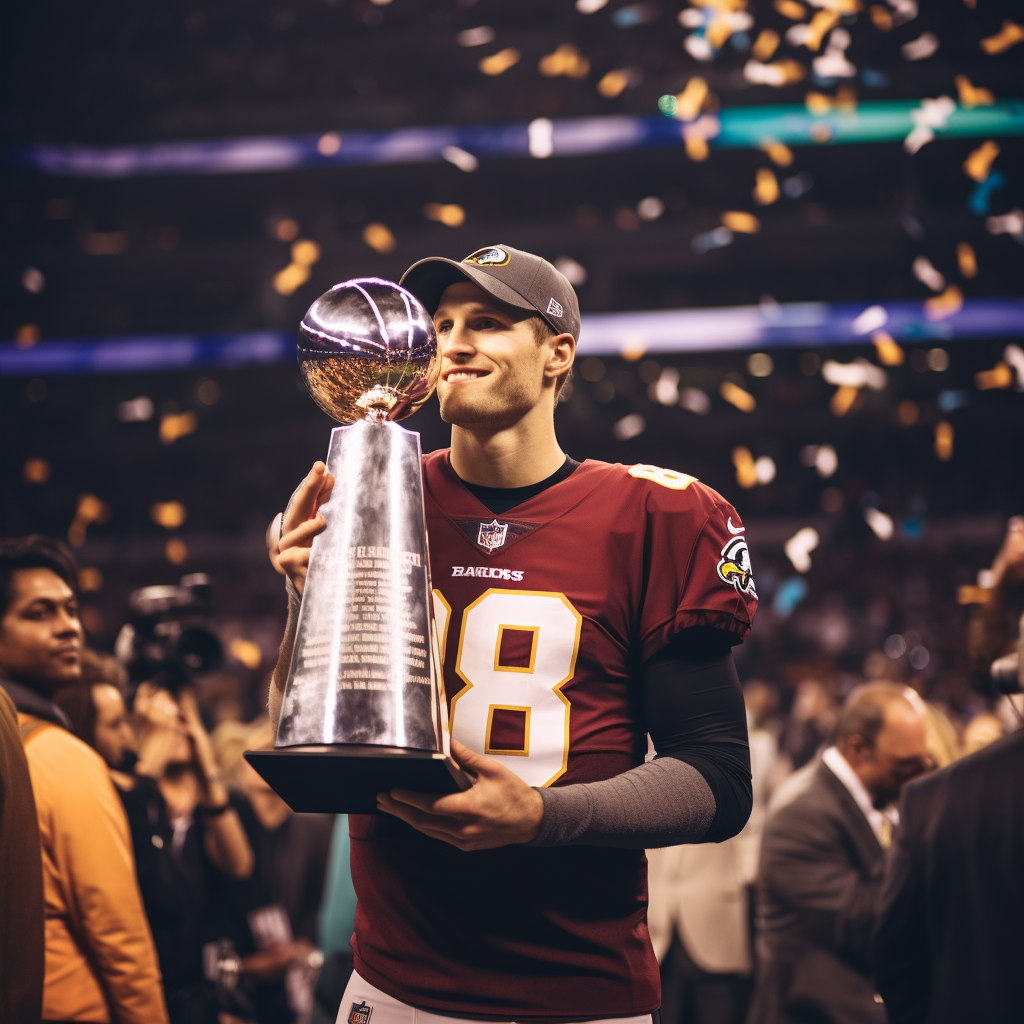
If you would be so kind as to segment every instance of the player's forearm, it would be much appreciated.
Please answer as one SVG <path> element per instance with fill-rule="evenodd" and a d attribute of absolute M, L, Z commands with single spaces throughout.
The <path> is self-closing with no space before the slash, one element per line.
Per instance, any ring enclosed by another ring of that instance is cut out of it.
<path fill-rule="evenodd" d="M 296 635 L 299 609 L 301 604 L 301 598 L 293 583 L 287 579 L 286 588 L 288 600 L 288 618 L 279 651 L 279 657 L 272 676 L 268 697 L 268 708 L 273 728 L 276 734 L 281 712 L 281 707 L 291 661 Z"/>
<path fill-rule="evenodd" d="M 716 803 L 710 788 L 701 773 L 685 762 L 669 756 L 651 761 L 609 780 L 539 790 L 544 801 L 544 816 L 537 836 L 529 846 L 592 845 L 626 848 L 652 848 L 701 842 L 716 817 Z"/>

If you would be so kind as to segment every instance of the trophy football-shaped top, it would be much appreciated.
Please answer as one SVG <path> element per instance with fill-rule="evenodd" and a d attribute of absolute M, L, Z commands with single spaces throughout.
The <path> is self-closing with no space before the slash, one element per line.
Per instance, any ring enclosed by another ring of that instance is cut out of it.
<path fill-rule="evenodd" d="M 335 481 L 330 500 L 320 508 L 327 525 L 313 541 L 274 751 L 246 753 L 251 764 L 295 811 L 372 813 L 376 808 L 376 793 L 398 787 L 446 793 L 469 787 L 470 780 L 449 757 L 446 704 L 436 641 L 426 533 L 419 435 L 394 423 L 417 410 L 433 392 L 440 371 L 432 317 L 415 297 L 393 282 L 370 278 L 339 283 L 314 302 L 301 323 L 298 356 L 303 379 L 319 407 L 346 425 L 333 430 L 326 464 Z"/>
<path fill-rule="evenodd" d="M 429 397 L 437 383 L 439 368 L 435 331 L 429 313 L 413 295 L 395 283 L 373 277 L 342 282 L 323 294 L 310 306 L 300 326 L 298 352 L 300 368 L 306 386 L 319 407 L 338 422 L 400 420 L 416 411 Z"/>

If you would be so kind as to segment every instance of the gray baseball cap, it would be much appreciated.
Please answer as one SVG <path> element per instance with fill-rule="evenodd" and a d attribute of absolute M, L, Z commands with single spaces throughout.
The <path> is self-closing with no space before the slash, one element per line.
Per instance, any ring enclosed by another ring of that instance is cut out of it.
<path fill-rule="evenodd" d="M 572 285 L 551 263 L 538 256 L 504 245 L 495 245 L 476 250 L 460 262 L 440 257 L 423 259 L 412 265 L 402 276 L 400 284 L 418 298 L 432 315 L 435 311 L 446 288 L 452 284 L 467 279 L 505 304 L 539 314 L 558 333 L 569 333 L 578 341 L 580 324 L 578 300 Z"/>

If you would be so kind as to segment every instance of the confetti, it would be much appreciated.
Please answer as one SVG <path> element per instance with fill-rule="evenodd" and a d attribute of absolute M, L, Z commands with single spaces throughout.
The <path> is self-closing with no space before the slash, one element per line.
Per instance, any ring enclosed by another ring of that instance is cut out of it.
<path fill-rule="evenodd" d="M 986 54 L 992 55 L 1001 54 L 1024 39 L 1024 26 L 1019 25 L 1007 19 L 1005 20 L 999 33 L 981 40 L 979 44 L 981 48 Z"/>
<path fill-rule="evenodd" d="M 175 565 L 179 565 L 185 562 L 188 556 L 188 550 L 186 544 L 179 538 L 173 537 L 167 540 L 165 547 L 165 556 L 168 561 Z"/>
<path fill-rule="evenodd" d="M 579 50 L 573 44 L 560 44 L 553 53 L 541 57 L 538 63 L 538 70 L 544 77 L 557 77 L 562 75 L 572 78 L 583 78 L 589 73 L 590 67 L 589 60 L 580 54 Z"/>
<path fill-rule="evenodd" d="M 186 507 L 180 502 L 172 501 L 170 502 L 161 502 L 153 504 L 150 511 L 151 518 L 154 523 L 169 530 L 177 529 L 184 523 L 187 517 Z"/>
<path fill-rule="evenodd" d="M 888 9 L 881 5 L 875 4 L 870 7 L 868 12 L 872 22 L 877 29 L 884 32 L 891 30 L 893 26 L 893 19 Z"/>
<path fill-rule="evenodd" d="M 86 493 L 79 496 L 75 516 L 68 530 L 68 542 L 75 547 L 80 547 L 85 543 L 87 527 L 94 522 L 103 523 L 109 519 L 111 510 L 109 505 L 93 494 Z"/>
<path fill-rule="evenodd" d="M 493 27 L 485 25 L 463 30 L 459 32 L 456 37 L 456 41 L 460 46 L 469 48 L 481 45 L 485 45 L 493 41 L 496 35 L 495 31 Z"/>
<path fill-rule="evenodd" d="M 1024 350 L 1019 345 L 1011 344 L 1006 347 L 1003 355 L 1004 361 L 1008 363 L 1014 371 L 1016 375 L 1017 382 L 1015 386 L 1017 391 L 1024 391 Z"/>
<path fill-rule="evenodd" d="M 162 416 L 158 431 L 158 436 L 161 443 L 169 444 L 196 431 L 198 424 L 198 418 L 192 410 L 179 414 L 167 413 Z"/>
<path fill-rule="evenodd" d="M 627 441 L 642 434 L 646 427 L 646 421 L 642 415 L 633 413 L 621 418 L 613 425 L 612 432 L 616 440 Z"/>
<path fill-rule="evenodd" d="M 1014 383 L 1014 373 L 1010 366 L 1004 361 L 1000 361 L 991 370 L 975 373 L 975 385 L 978 390 L 1001 389 L 1009 388 Z"/>
<path fill-rule="evenodd" d="M 994 216 L 986 218 L 986 230 L 992 235 L 1007 234 L 1020 239 L 1024 236 L 1024 210 L 1017 208 L 1002 216 Z"/>
<path fill-rule="evenodd" d="M 860 388 L 842 384 L 833 395 L 829 404 L 830 412 L 837 417 L 845 416 L 852 408 L 860 395 Z"/>
<path fill-rule="evenodd" d="M 824 10 L 819 10 L 807 24 L 800 24 L 792 26 L 786 33 L 786 42 L 796 46 L 803 45 L 812 51 L 817 51 L 820 47 L 824 36 L 838 23 L 840 15 L 834 11 Z"/>
<path fill-rule="evenodd" d="M 704 78 L 696 76 L 689 79 L 683 91 L 676 95 L 675 117 L 684 121 L 692 121 L 697 117 L 704 102 L 709 94 L 708 84 Z"/>
<path fill-rule="evenodd" d="M 915 61 L 925 59 L 933 55 L 939 49 L 939 38 L 932 33 L 926 32 L 919 37 L 904 44 L 901 48 L 901 52 L 904 58 L 909 61 Z"/>
<path fill-rule="evenodd" d="M 762 29 L 754 42 L 751 50 L 753 57 L 762 62 L 769 61 L 776 51 L 781 41 L 778 33 L 770 29 Z"/>
<path fill-rule="evenodd" d="M 802 448 L 800 454 L 801 463 L 806 466 L 815 469 L 820 478 L 829 478 L 834 475 L 838 467 L 838 458 L 835 448 L 829 444 L 822 445 L 807 445 Z"/>
<path fill-rule="evenodd" d="M 48 461 L 42 458 L 28 458 L 23 466 L 22 478 L 25 483 L 36 485 L 45 483 L 49 480 L 51 473 L 51 467 Z"/>
<path fill-rule="evenodd" d="M 115 415 L 122 422 L 145 422 L 152 418 L 155 410 L 153 401 L 147 396 L 143 395 L 133 399 L 121 402 L 116 406 Z"/>
<path fill-rule="evenodd" d="M 310 267 L 320 260 L 321 252 L 319 245 L 311 240 L 303 239 L 297 241 L 292 245 L 291 252 L 291 257 L 293 262 L 301 266 Z"/>
<path fill-rule="evenodd" d="M 779 199 L 780 191 L 776 175 L 768 168 L 758 168 L 755 175 L 755 185 L 752 196 L 759 205 L 770 205 Z"/>
<path fill-rule="evenodd" d="M 989 213 L 992 194 L 1006 186 L 1006 177 L 997 169 L 992 169 L 986 178 L 975 186 L 968 200 L 968 208 L 978 216 L 983 216 Z"/>
<path fill-rule="evenodd" d="M 614 98 L 618 96 L 627 88 L 630 83 L 629 75 L 623 70 L 610 70 L 598 82 L 597 89 L 600 95 L 606 98 Z"/>
<path fill-rule="evenodd" d="M 308 281 L 311 275 L 309 267 L 293 262 L 277 273 L 272 280 L 272 286 L 277 293 L 283 295 L 291 295 L 300 287 Z"/>
<path fill-rule="evenodd" d="M 775 477 L 777 472 L 777 468 L 773 459 L 768 456 L 761 456 L 755 460 L 754 465 L 755 476 L 758 484 L 765 485 L 771 482 Z"/>
<path fill-rule="evenodd" d="M 281 241 L 292 241 L 298 237 L 300 230 L 300 225 L 294 218 L 284 218 L 276 222 L 273 231 L 274 236 Z"/>
<path fill-rule="evenodd" d="M 884 370 L 876 366 L 863 357 L 859 357 L 852 362 L 844 364 L 834 360 L 825 361 L 821 368 L 822 375 L 826 382 L 840 387 L 844 386 L 856 388 L 867 387 L 876 391 L 884 390 L 888 382 L 888 377 Z"/>
<path fill-rule="evenodd" d="M 898 26 L 915 19 L 918 15 L 918 7 L 917 0 L 889 0 L 889 4 L 893 11 L 893 22 L 894 26 Z"/>
<path fill-rule="evenodd" d="M 774 362 L 769 354 L 761 352 L 756 352 L 749 356 L 746 364 L 748 372 L 755 377 L 762 378 L 770 376 L 774 369 Z"/>
<path fill-rule="evenodd" d="M 905 360 L 904 351 L 888 332 L 877 330 L 871 334 L 871 340 L 875 347 L 877 356 L 881 364 L 885 366 L 898 366 L 903 364 Z"/>
<path fill-rule="evenodd" d="M 721 124 L 717 117 L 710 115 L 704 115 L 696 120 L 686 123 L 682 127 L 682 133 L 687 156 L 694 161 L 699 162 L 706 160 L 709 154 L 708 140 L 717 136 L 721 130 Z"/>
<path fill-rule="evenodd" d="M 912 270 L 915 277 L 933 291 L 940 292 L 945 288 L 946 282 L 944 275 L 924 256 L 919 256 L 913 261 Z"/>
<path fill-rule="evenodd" d="M 894 533 L 895 525 L 891 516 L 873 507 L 869 507 L 864 510 L 864 517 L 867 524 L 879 539 L 885 541 L 891 539 Z"/>
<path fill-rule="evenodd" d="M 936 457 L 941 461 L 950 461 L 953 456 L 954 429 L 948 421 L 940 421 L 935 425 L 934 438 L 934 448 Z"/>
<path fill-rule="evenodd" d="M 553 139 L 554 125 L 548 118 L 536 118 L 528 124 L 528 148 L 531 156 L 538 159 L 545 159 L 551 156 L 554 150 Z"/>
<path fill-rule="evenodd" d="M 972 109 L 973 107 L 994 104 L 994 95 L 990 90 L 973 86 L 969 78 L 962 74 L 956 76 L 954 80 L 958 90 L 959 102 L 964 109 Z"/>
<path fill-rule="evenodd" d="M 321 136 L 317 142 L 317 149 L 320 154 L 326 157 L 332 156 L 341 150 L 342 143 L 341 136 L 335 132 L 328 132 Z"/>
<path fill-rule="evenodd" d="M 800 21 L 807 15 L 807 9 L 800 3 L 795 0 L 774 0 L 773 5 L 774 9 L 784 17 L 794 21 Z"/>
<path fill-rule="evenodd" d="M 736 473 L 736 480 L 739 486 L 744 489 L 751 489 L 758 483 L 755 461 L 749 449 L 742 445 L 733 449 L 731 457 Z"/>
<path fill-rule="evenodd" d="M 102 589 L 103 583 L 103 576 L 101 570 L 95 567 L 83 567 L 79 569 L 78 580 L 79 590 L 87 593 L 96 592 Z"/>
<path fill-rule="evenodd" d="M 794 159 L 793 154 L 791 149 L 783 143 L 774 139 L 766 138 L 760 144 L 759 148 L 766 153 L 769 157 L 777 166 L 786 167 L 791 166 Z"/>
<path fill-rule="evenodd" d="M 587 15 L 595 13 L 603 8 L 607 5 L 608 0 L 576 0 L 575 6 L 577 11 L 582 14 Z"/>
<path fill-rule="evenodd" d="M 926 318 L 934 322 L 947 318 L 959 312 L 963 306 L 963 293 L 957 285 L 949 285 L 942 293 L 925 301 L 924 306 L 924 313 Z"/>
<path fill-rule="evenodd" d="M 521 60 L 521 52 L 517 49 L 509 47 L 480 60 L 477 68 L 484 74 L 492 77 L 500 75 L 514 66 Z"/>
<path fill-rule="evenodd" d="M 922 146 L 934 139 L 934 131 L 944 129 L 948 119 L 955 111 L 956 105 L 951 97 L 945 95 L 934 99 L 923 99 L 920 108 L 911 111 L 911 117 L 915 126 L 904 140 L 905 151 L 912 155 L 919 151 Z"/>
<path fill-rule="evenodd" d="M 640 219 L 650 222 L 656 220 L 664 214 L 665 208 L 665 203 L 659 198 L 654 196 L 650 196 L 640 200 L 637 204 L 636 213 Z"/>
<path fill-rule="evenodd" d="M 626 338 L 620 350 L 620 355 L 626 362 L 637 362 L 642 359 L 646 352 L 646 342 L 640 337 L 632 336 Z"/>
<path fill-rule="evenodd" d="M 234 637 L 228 645 L 228 651 L 231 656 L 247 668 L 254 670 L 258 668 L 262 662 L 262 650 L 256 642 L 239 637 Z"/>
<path fill-rule="evenodd" d="M 707 415 L 711 409 L 711 399 L 704 391 L 693 387 L 687 387 L 681 391 L 679 399 L 679 406 L 699 416 Z"/>
<path fill-rule="evenodd" d="M 978 270 L 976 255 L 974 249 L 969 243 L 963 242 L 957 244 L 956 251 L 959 271 L 964 278 L 973 278 L 977 276 Z"/>
<path fill-rule="evenodd" d="M 587 270 L 580 263 L 568 256 L 561 256 L 555 260 L 554 265 L 559 272 L 574 286 L 578 287 L 586 283 L 588 276 Z"/>
<path fill-rule="evenodd" d="M 972 151 L 962 164 L 965 174 L 977 182 L 984 182 L 990 173 L 991 165 L 1000 153 L 1000 146 L 993 140 L 987 140 L 977 149 Z"/>
<path fill-rule="evenodd" d="M 753 84 L 761 84 L 776 87 L 781 87 L 801 81 L 807 76 L 807 68 L 796 60 L 787 59 L 769 64 L 754 60 L 748 60 L 744 66 L 743 73 L 745 79 Z"/>
<path fill-rule="evenodd" d="M 678 387 L 680 376 L 678 369 L 671 367 L 666 367 L 661 370 L 658 378 L 649 385 L 648 394 L 651 400 L 661 405 L 672 406 L 678 404 L 680 396 Z"/>
<path fill-rule="evenodd" d="M 45 284 L 45 278 L 41 271 L 34 267 L 29 266 L 25 269 L 21 278 L 21 283 L 26 290 L 33 294 L 39 294 L 44 290 Z"/>
<path fill-rule="evenodd" d="M 851 328 L 853 334 L 858 335 L 867 334 L 884 326 L 888 321 L 888 313 L 884 306 L 875 304 L 866 308 L 852 321 Z"/>
<path fill-rule="evenodd" d="M 691 248 L 698 253 L 702 253 L 729 245 L 733 240 L 733 233 L 727 227 L 720 227 L 698 234 L 691 240 Z"/>
<path fill-rule="evenodd" d="M 32 347 L 39 341 L 41 334 L 39 324 L 35 323 L 27 323 L 18 327 L 15 333 L 14 338 L 15 345 L 21 349 L 27 349 Z"/>
<path fill-rule="evenodd" d="M 822 93 L 811 91 L 805 95 L 805 106 L 809 113 L 815 116 L 822 116 L 828 114 L 832 108 L 832 102 L 831 98 Z"/>
<path fill-rule="evenodd" d="M 428 219 L 452 228 L 461 226 L 465 220 L 465 212 L 462 206 L 455 204 L 427 203 L 423 209 L 424 216 Z"/>
<path fill-rule="evenodd" d="M 443 148 L 441 155 L 447 161 L 455 166 L 462 171 L 467 173 L 471 173 L 477 170 L 479 166 L 479 161 L 477 157 L 471 153 L 459 147 L 450 145 Z"/>
<path fill-rule="evenodd" d="M 725 211 L 721 217 L 722 225 L 733 233 L 753 234 L 760 232 L 761 226 L 758 217 L 744 211 Z"/>
<path fill-rule="evenodd" d="M 388 254 L 396 248 L 397 242 L 391 230 L 381 222 L 374 222 L 366 225 L 362 233 L 362 239 L 367 246 L 382 254 Z"/>
<path fill-rule="evenodd" d="M 909 427 L 914 425 L 918 421 L 920 414 L 918 404 L 911 400 L 904 400 L 899 403 L 896 410 L 895 417 L 898 424 L 903 427 Z"/>
<path fill-rule="evenodd" d="M 757 403 L 755 397 L 747 391 L 730 381 L 725 381 L 720 385 L 719 393 L 723 399 L 741 411 L 747 413 L 755 411 Z"/>
<path fill-rule="evenodd" d="M 820 540 L 818 532 L 812 527 L 800 528 L 784 545 L 784 552 L 796 571 L 803 573 L 809 572 L 811 566 L 810 553 L 818 547 Z"/>

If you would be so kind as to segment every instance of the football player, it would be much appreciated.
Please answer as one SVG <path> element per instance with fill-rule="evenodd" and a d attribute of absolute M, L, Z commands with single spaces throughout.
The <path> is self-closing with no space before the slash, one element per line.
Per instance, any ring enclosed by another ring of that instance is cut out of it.
<path fill-rule="evenodd" d="M 713 490 L 683 473 L 647 466 L 574 461 L 559 448 L 553 419 L 557 398 L 571 371 L 580 323 L 574 288 L 548 261 L 503 244 L 479 250 L 460 262 L 434 257 L 411 266 L 401 282 L 433 312 L 442 364 L 438 392 L 442 419 L 451 424 L 451 448 L 424 456 L 423 473 L 436 622 L 454 756 L 477 781 L 467 792 L 441 796 L 403 791 L 379 794 L 377 815 L 351 816 L 351 869 L 358 898 L 352 975 L 338 1021 L 408 1024 L 424 1020 L 656 1022 L 660 998 L 659 971 L 646 928 L 646 847 L 727 840 L 743 827 L 752 803 L 744 703 L 730 651 L 748 633 L 757 601 L 742 522 L 733 508 Z M 271 690 L 271 713 L 278 718 L 312 538 L 326 525 L 319 509 L 334 483 L 317 462 L 272 530 L 272 562 L 289 577 L 290 620 Z M 649 734 L 657 756 L 646 761 Z"/>

